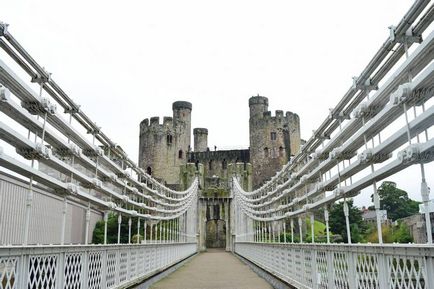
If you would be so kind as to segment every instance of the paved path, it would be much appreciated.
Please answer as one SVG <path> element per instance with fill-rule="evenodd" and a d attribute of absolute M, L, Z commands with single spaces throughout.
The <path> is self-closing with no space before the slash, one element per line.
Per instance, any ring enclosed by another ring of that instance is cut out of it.
<path fill-rule="evenodd" d="M 230 253 L 222 250 L 209 250 L 206 252 L 202 253 L 195 257 L 173 273 L 150 287 L 152 289 L 271 289 L 272 287 L 263 279 L 256 274 L 246 265 Z"/>

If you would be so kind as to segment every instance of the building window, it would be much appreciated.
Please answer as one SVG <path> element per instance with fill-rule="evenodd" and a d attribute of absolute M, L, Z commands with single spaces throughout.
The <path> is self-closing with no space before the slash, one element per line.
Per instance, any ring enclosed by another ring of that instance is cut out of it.
<path fill-rule="evenodd" d="M 209 170 L 212 170 L 213 168 L 212 160 L 210 160 L 209 163 Z"/>
<path fill-rule="evenodd" d="M 227 169 L 227 164 L 226 159 L 223 159 L 222 166 L 222 168 L 223 170 Z"/>
<path fill-rule="evenodd" d="M 268 147 L 265 147 L 264 150 L 264 157 L 269 157 L 269 151 Z"/>
<path fill-rule="evenodd" d="M 147 174 L 149 175 L 152 175 L 152 170 L 150 166 L 148 166 L 146 172 L 147 170 Z"/>
<path fill-rule="evenodd" d="M 166 138 L 167 144 L 168 145 L 172 145 L 173 137 L 172 135 L 168 134 Z"/>
<path fill-rule="evenodd" d="M 272 148 L 271 153 L 271 158 L 277 158 L 277 148 L 273 147 L 275 148 Z"/>
<path fill-rule="evenodd" d="M 181 159 L 183 158 L 183 151 L 181 150 L 179 150 L 178 154 L 178 158 Z"/>
<path fill-rule="evenodd" d="M 277 139 L 277 137 L 276 132 L 271 132 L 271 140 L 273 141 Z"/>
<path fill-rule="evenodd" d="M 280 146 L 279 149 L 279 157 L 284 157 L 284 150 L 282 146 Z"/>

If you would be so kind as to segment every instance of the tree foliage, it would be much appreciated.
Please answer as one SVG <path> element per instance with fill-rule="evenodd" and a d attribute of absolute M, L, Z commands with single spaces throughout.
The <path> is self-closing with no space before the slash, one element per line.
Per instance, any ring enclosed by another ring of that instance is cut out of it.
<path fill-rule="evenodd" d="M 384 243 L 409 243 L 414 241 L 411 235 L 410 230 L 405 223 L 402 222 L 397 225 L 393 225 L 385 224 L 382 225 L 382 237 Z M 378 235 L 376 227 L 373 224 L 372 229 L 369 233 L 366 238 L 368 242 L 374 243 L 378 243 Z"/>
<path fill-rule="evenodd" d="M 402 218 L 418 213 L 420 203 L 409 198 L 407 192 L 398 188 L 394 182 L 384 181 L 378 189 L 378 191 L 380 202 L 380 209 L 387 210 L 388 218 L 392 220 L 396 220 Z M 373 196 L 370 197 L 373 199 Z"/>
<path fill-rule="evenodd" d="M 108 217 L 107 226 L 107 244 L 112 244 L 117 243 L 118 229 L 118 215 L 113 213 L 109 213 Z M 93 233 L 92 238 L 92 244 L 104 244 L 104 221 L 102 220 L 96 223 Z M 123 216 L 121 226 L 120 243 L 128 243 L 128 218 Z M 132 227 L 131 231 L 132 235 L 137 234 L 137 218 L 132 218 Z"/>
<path fill-rule="evenodd" d="M 353 206 L 353 200 L 346 200 L 349 208 L 349 219 L 350 225 L 351 239 L 353 243 L 364 242 L 364 233 L 366 229 L 366 226 L 362 219 L 362 212 L 357 207 Z M 329 217 L 329 221 L 330 229 L 334 234 L 339 234 L 344 242 L 348 242 L 347 235 L 346 224 L 344 212 L 344 202 L 340 202 L 332 205 L 330 209 Z"/>

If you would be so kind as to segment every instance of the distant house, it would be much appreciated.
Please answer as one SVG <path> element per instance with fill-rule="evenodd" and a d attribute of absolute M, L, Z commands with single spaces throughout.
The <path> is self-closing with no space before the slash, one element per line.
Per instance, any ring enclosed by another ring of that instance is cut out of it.
<path fill-rule="evenodd" d="M 363 211 L 362 216 L 362 220 L 366 222 L 367 223 L 375 223 L 377 222 L 376 211 L 363 208 L 362 211 Z M 387 210 L 379 210 L 381 223 L 385 223 L 388 221 L 387 214 Z"/>

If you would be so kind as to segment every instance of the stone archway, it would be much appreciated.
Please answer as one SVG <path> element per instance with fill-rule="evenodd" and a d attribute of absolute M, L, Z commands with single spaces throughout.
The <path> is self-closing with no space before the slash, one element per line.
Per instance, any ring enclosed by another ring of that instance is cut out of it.
<path fill-rule="evenodd" d="M 224 220 L 220 219 L 211 219 L 206 222 L 206 247 L 209 248 L 226 248 L 226 223 Z"/>

